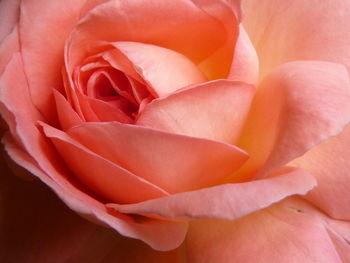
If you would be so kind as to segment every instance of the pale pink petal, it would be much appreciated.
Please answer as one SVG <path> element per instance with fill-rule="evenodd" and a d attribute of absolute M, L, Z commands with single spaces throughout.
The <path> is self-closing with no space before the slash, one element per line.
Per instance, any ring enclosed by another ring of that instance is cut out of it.
<path fill-rule="evenodd" d="M 192 222 L 186 242 L 187 254 L 187 261 L 193 263 L 224 263 L 228 262 L 261 263 L 299 263 L 303 262 L 332 263 L 341 263 L 343 262 L 339 256 L 326 229 L 323 215 L 313 211 L 313 209 L 308 207 L 300 207 L 298 203 L 290 202 L 282 202 L 275 205 L 243 218 L 235 221 L 213 220 L 207 220 Z"/>
<path fill-rule="evenodd" d="M 131 1 L 111 0 L 92 10 L 87 16 L 82 19 L 70 37 L 69 45 L 66 56 L 69 73 L 95 46 L 97 41 L 103 40 L 112 42 L 119 41 L 132 41 L 152 44 L 168 48 L 181 53 L 196 63 L 203 61 L 216 51 L 220 51 L 210 63 L 212 69 L 220 69 L 228 72 L 232 55 L 234 43 L 237 33 L 237 25 L 236 12 L 239 7 L 236 3 L 231 6 L 225 1 L 219 1 L 214 5 L 206 1 L 198 1 L 182 0 L 174 2 L 170 0 L 161 1 L 151 0 Z M 218 50 L 225 45 L 224 50 Z"/>
<path fill-rule="evenodd" d="M 162 197 L 168 195 L 165 191 L 136 176 L 128 171 L 92 152 L 63 132 L 45 124 L 42 124 L 45 135 L 49 137 L 76 178 L 85 185 L 85 187 L 107 200 L 112 200 L 117 203 L 133 203 L 155 198 Z"/>
<path fill-rule="evenodd" d="M 62 90 L 62 82 L 61 69 L 63 65 L 63 56 L 64 42 L 75 25 L 78 22 L 79 16 L 84 14 L 81 9 L 91 8 L 93 4 L 96 4 L 100 1 L 92 1 L 78 0 L 74 1 L 66 0 L 55 1 L 39 0 L 21 0 L 19 29 L 21 44 L 21 49 L 25 71 L 28 80 L 30 92 L 34 104 L 44 116 L 53 119 L 55 115 L 55 111 L 52 92 L 52 87 L 58 90 Z"/>
<path fill-rule="evenodd" d="M 159 96 L 163 96 L 174 92 L 179 89 L 189 85 L 206 81 L 206 78 L 193 62 L 180 53 L 178 53 L 168 49 L 153 45 L 134 42 L 117 42 L 112 44 L 129 59 L 137 73 L 142 76 L 142 79 L 146 81 L 153 94 Z"/>
<path fill-rule="evenodd" d="M 64 97 L 63 95 L 56 90 L 53 90 L 53 92 L 55 100 L 56 105 L 57 113 L 59 120 L 62 129 L 65 130 L 71 127 L 81 124 L 83 121 L 78 114 L 74 111 L 72 107 Z"/>
<path fill-rule="evenodd" d="M 126 262 L 139 263 L 143 262 L 176 263 L 182 255 L 181 249 L 174 250 L 169 252 L 161 252 L 154 250 L 146 244 L 140 241 L 123 237 L 111 229 L 99 226 L 83 219 L 63 204 L 45 185 L 38 181 L 26 181 L 20 180 L 11 174 L 3 160 L 0 160 L 2 173 L 0 177 L 0 200 L 4 200 L 0 207 L 1 218 L 0 223 L 0 261 L 18 263 L 22 262 L 31 263 L 43 263 L 82 262 L 105 263 Z"/>
<path fill-rule="evenodd" d="M 350 220 L 350 194 L 349 190 L 350 180 L 349 174 L 350 154 L 350 125 L 339 135 L 334 137 L 319 145 L 298 159 L 292 162 L 291 165 L 299 167 L 308 171 L 315 176 L 318 182 L 318 187 L 311 191 L 306 198 L 318 207 L 334 218 Z"/>
<path fill-rule="evenodd" d="M 163 130 L 168 132 L 215 140 L 231 144 L 235 144 L 241 132 L 248 113 L 255 90 L 254 87 L 243 83 L 227 80 L 216 80 L 191 87 L 165 97 L 154 100 L 146 106 L 138 117 L 136 124 Z"/>
<path fill-rule="evenodd" d="M 19 6 L 21 1 L 19 0 L 3 0 L 1 1 L 0 2 L 0 15 L 1 19 L 0 34 L 0 43 L 10 34 L 16 26 L 18 22 L 19 14 Z"/>
<path fill-rule="evenodd" d="M 261 73 L 262 77 L 269 73 L 272 69 L 280 64 L 290 61 L 299 60 L 323 60 L 345 64 L 350 71 L 350 51 L 349 47 L 350 37 L 349 23 L 350 17 L 350 2 L 341 0 L 325 0 L 321 1 L 315 0 L 273 0 L 269 1 L 253 0 L 242 1 L 243 9 L 243 23 L 257 51 L 259 57 Z"/>
<path fill-rule="evenodd" d="M 6 149 L 14 161 L 34 174 L 47 185 L 73 210 L 87 217 L 94 218 L 98 221 L 110 226 L 123 235 L 143 240 L 154 248 L 162 250 L 172 249 L 178 247 L 183 240 L 186 232 L 186 225 L 184 224 L 155 220 L 140 223 L 127 221 L 130 218 L 118 213 L 110 215 L 104 205 L 80 190 L 80 186 L 70 177 L 50 143 L 37 128 L 36 124 L 38 120 L 42 120 L 42 118 L 33 105 L 30 99 L 28 91 L 28 87 L 22 70 L 23 66 L 19 54 L 15 54 L 5 70 L 0 80 L 0 96 L 1 102 L 8 112 L 16 116 L 16 133 L 19 140 L 17 144 L 10 136 L 5 142 Z M 22 143 L 25 150 L 24 152 L 18 145 L 18 143 Z"/>
<path fill-rule="evenodd" d="M 267 76 L 258 89 L 243 135 L 238 145 L 249 153 L 252 157 L 237 177 L 244 176 L 248 177 L 259 171 L 261 176 L 274 169 L 285 164 L 302 155 L 307 151 L 322 141 L 341 132 L 350 119 L 350 87 L 348 75 L 344 66 L 329 62 L 302 61 L 286 63 Z"/>
<path fill-rule="evenodd" d="M 238 148 L 230 145 L 208 140 L 171 134 L 160 131 L 133 125 L 128 125 L 115 122 L 107 123 L 86 123 L 67 130 L 67 134 L 71 136 L 77 141 L 95 153 L 123 167 L 138 176 L 160 187 L 170 193 L 192 190 L 212 185 L 239 168 L 245 162 L 248 157 L 245 153 Z"/>
<path fill-rule="evenodd" d="M 255 49 L 252 43 L 243 26 L 240 24 L 238 38 L 236 43 L 233 57 L 233 61 L 231 67 L 229 75 L 229 79 L 245 82 L 251 84 L 256 84 L 258 80 L 259 76 L 259 60 Z"/>
<path fill-rule="evenodd" d="M 305 194 L 316 185 L 314 178 L 301 170 L 289 169 L 284 169 L 275 174 L 271 178 L 244 183 L 232 184 L 226 184 L 209 188 L 202 189 L 195 191 L 176 194 L 161 198 L 147 201 L 136 204 L 125 205 L 109 204 L 108 206 L 114 208 L 118 211 L 124 213 L 137 213 L 146 214 L 152 216 L 159 216 L 167 218 L 182 218 L 184 217 L 193 219 L 214 218 L 233 220 L 266 207 L 287 197 L 296 194 Z"/>

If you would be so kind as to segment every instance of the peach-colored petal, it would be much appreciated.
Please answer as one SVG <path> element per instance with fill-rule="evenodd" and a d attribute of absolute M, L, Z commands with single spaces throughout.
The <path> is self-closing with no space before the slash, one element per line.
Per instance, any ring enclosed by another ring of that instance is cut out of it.
<path fill-rule="evenodd" d="M 60 124 L 62 129 L 65 130 L 71 127 L 81 124 L 83 121 L 77 113 L 73 110 L 71 106 L 61 93 L 60 94 L 57 90 L 53 90 L 53 92 L 55 100 L 57 112 Z"/>
<path fill-rule="evenodd" d="M 242 1 L 244 16 L 243 23 L 257 51 L 259 57 L 261 73 L 262 77 L 269 73 L 272 69 L 280 64 L 290 61 L 299 60 L 321 60 L 335 62 L 343 64 L 350 70 L 350 51 L 349 47 L 350 37 L 349 23 L 350 17 L 350 2 L 341 0 L 326 0 L 322 1 L 314 0 L 273 0 L 269 1 L 253 0 Z"/>
<path fill-rule="evenodd" d="M 300 206 L 292 202 L 282 202 L 236 221 L 210 220 L 192 222 L 186 243 L 188 262 L 194 263 L 220 263 L 233 262 L 256 263 L 299 263 L 303 262 L 332 263 L 341 263 L 343 262 L 339 256 L 326 229 L 322 214 L 317 213 L 313 213 L 312 208 L 308 209 Z"/>
<path fill-rule="evenodd" d="M 66 0 L 55 1 L 37 0 L 21 0 L 19 29 L 21 44 L 21 50 L 23 57 L 23 61 L 32 99 L 34 104 L 44 116 L 52 120 L 55 116 L 55 110 L 53 101 L 52 88 L 62 89 L 62 85 L 61 68 L 63 64 L 63 54 L 64 42 L 81 15 L 83 15 L 81 8 L 93 7 L 91 5 L 99 1 L 92 1 L 78 0 L 74 1 Z"/>
<path fill-rule="evenodd" d="M 143 240 L 154 248 L 162 250 L 172 249 L 180 245 L 186 233 L 186 224 L 174 223 L 163 221 L 155 220 L 140 223 L 127 221 L 130 218 L 118 213 L 110 215 L 104 205 L 99 202 L 80 190 L 80 185 L 75 182 L 72 177 L 68 177 L 67 171 L 56 154 L 52 146 L 49 142 L 39 131 L 36 126 L 37 121 L 42 119 L 30 100 L 28 87 L 25 79 L 20 55 L 16 53 L 6 68 L 0 80 L 0 96 L 1 102 L 8 112 L 16 116 L 16 133 L 19 141 L 15 142 L 12 137 L 8 136 L 5 142 L 6 149 L 12 159 L 21 166 L 25 168 L 35 175 L 46 184 L 72 209 L 79 213 L 88 217 L 93 218 L 113 228 L 123 235 Z M 24 152 L 18 144 L 23 144 Z"/>
<path fill-rule="evenodd" d="M 75 177 L 76 177 L 90 190 L 108 200 L 112 200 L 118 203 L 133 203 L 155 198 L 162 197 L 168 195 L 165 191 L 134 175 L 128 171 L 92 152 L 66 134 L 50 126 L 42 124 L 45 135 L 50 138 L 66 163 L 73 172 Z"/>
<path fill-rule="evenodd" d="M 238 25 L 241 19 L 241 0 L 228 0 L 216 1 L 214 5 L 212 2 L 207 0 L 190 0 L 194 3 L 200 8 L 208 14 L 216 19 L 221 22 L 226 32 L 226 38 L 224 44 L 216 51 L 212 55 L 201 62 L 199 66 L 209 79 L 213 80 L 214 79 L 227 78 L 229 73 L 232 62 L 233 54 L 238 35 Z"/>
<path fill-rule="evenodd" d="M 256 84 L 258 80 L 259 76 L 259 62 L 256 51 L 252 43 L 243 26 L 240 24 L 238 38 L 236 43 L 233 57 L 233 61 L 231 67 L 229 75 L 229 79 L 245 82 L 251 84 Z"/>
<path fill-rule="evenodd" d="M 136 204 L 125 205 L 111 204 L 107 205 L 123 213 L 138 213 L 169 218 L 182 218 L 184 217 L 193 219 L 214 218 L 233 220 L 266 207 L 291 195 L 298 194 L 305 194 L 316 185 L 314 178 L 301 170 L 289 169 L 284 169 L 275 174 L 271 178 L 243 183 L 222 185 L 190 192 L 180 193 L 157 199 L 147 201 Z"/>
<path fill-rule="evenodd" d="M 350 154 L 350 126 L 348 126 L 341 134 L 328 140 L 314 148 L 303 156 L 291 163 L 291 165 L 299 167 L 308 171 L 314 175 L 318 182 L 318 187 L 311 191 L 306 198 L 328 214 L 335 218 L 347 220 L 350 220 L 350 194 L 349 190 L 350 180 L 349 174 Z"/>
<path fill-rule="evenodd" d="M 240 173 L 250 176 L 260 169 L 260 176 L 271 170 L 283 165 L 300 156 L 317 144 L 341 132 L 350 119 L 350 87 L 348 75 L 344 66 L 335 63 L 312 61 L 289 62 L 281 66 L 267 76 L 258 89 L 242 138 L 238 145 L 249 153 L 252 157 Z M 261 170 L 263 163 L 265 167 Z"/>
<path fill-rule="evenodd" d="M 241 132 L 248 113 L 255 90 L 254 87 L 243 83 L 227 80 L 215 80 L 191 87 L 165 97 L 154 100 L 146 106 L 138 117 L 136 124 L 163 130 L 173 133 L 205 138 L 219 141 L 231 144 L 235 144 Z"/>
<path fill-rule="evenodd" d="M 167 95 L 174 92 L 179 89 L 189 85 L 206 81 L 206 78 L 193 62 L 180 53 L 178 53 L 168 49 L 153 45 L 134 42 L 117 42 L 112 44 L 127 57 L 132 63 L 135 69 L 149 85 L 152 90 L 152 93 L 161 96 Z"/>
<path fill-rule="evenodd" d="M 1 262 L 51 263 L 74 262 L 112 263 L 119 262 L 178 262 L 182 249 L 165 252 L 155 251 L 146 244 L 140 241 L 123 237 L 111 229 L 99 226 L 84 219 L 65 206 L 55 195 L 51 190 L 39 181 L 24 181 L 13 176 L 0 156 L 0 165 L 2 172 L 0 178 L 0 200 L 6 200 L 0 207 L 1 218 L 0 223 L 0 256 Z"/>
<path fill-rule="evenodd" d="M 220 48 L 227 42 L 230 42 L 230 47 L 221 52 L 219 57 L 233 59 L 230 55 L 236 36 L 237 21 L 234 10 L 240 8 L 236 4 L 232 7 L 225 1 L 219 1 L 214 5 L 207 1 L 196 1 L 182 0 L 174 2 L 170 0 L 160 1 L 151 0 L 145 1 L 130 1 L 112 0 L 95 8 L 85 17 L 80 22 L 70 37 L 67 57 L 68 69 L 69 73 L 87 54 L 96 44 L 96 41 L 104 40 L 107 41 L 132 41 L 152 44 L 171 49 L 183 54 L 196 63 L 204 60 Z M 217 59 L 215 64 L 218 69 L 226 67 L 218 63 L 224 62 Z M 225 25 L 230 25 L 230 28 L 225 28 Z"/>
<path fill-rule="evenodd" d="M 232 172 L 238 169 L 246 160 L 248 156 L 237 147 L 213 141 L 197 138 L 178 135 L 167 133 L 160 131 L 133 125 L 122 124 L 117 122 L 111 122 L 107 123 L 86 123 L 67 130 L 67 134 L 71 136 L 77 141 L 95 153 L 123 167 L 138 176 L 141 177 L 171 193 L 196 189 L 214 184 L 219 180 L 227 176 Z"/>
<path fill-rule="evenodd" d="M 11 33 L 16 26 L 17 22 L 18 22 L 19 12 L 19 6 L 21 1 L 19 0 L 4 0 L 0 1 L 0 15 L 1 19 L 0 36 L 0 43 Z"/>

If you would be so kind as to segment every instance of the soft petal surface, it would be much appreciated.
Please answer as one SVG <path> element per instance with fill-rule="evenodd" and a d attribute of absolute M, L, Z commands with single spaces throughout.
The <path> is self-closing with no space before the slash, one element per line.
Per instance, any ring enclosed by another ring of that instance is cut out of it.
<path fill-rule="evenodd" d="M 46 136 L 50 138 L 60 153 L 65 162 L 74 173 L 74 174 L 87 188 L 103 197 L 118 203 L 133 203 L 168 195 L 165 191 L 136 176 L 128 171 L 117 165 L 92 152 L 63 132 L 45 124 L 42 124 Z"/>
<path fill-rule="evenodd" d="M 147 262 L 172 263 L 181 262 L 182 254 L 182 249 L 166 252 L 156 251 L 140 241 L 123 237 L 111 229 L 102 227 L 85 220 L 65 206 L 45 185 L 38 181 L 23 181 L 12 175 L 1 157 L 0 196 L 0 212 L 1 216 L 0 223 L 0 261 L 10 263 L 50 263 L 72 262 L 99 263 L 131 262 L 136 263 Z"/>
<path fill-rule="evenodd" d="M 172 134 L 139 126 L 122 124 L 117 122 L 111 122 L 109 123 L 86 123 L 72 128 L 66 131 L 70 136 L 93 152 L 139 176 L 160 187 L 170 193 L 192 190 L 213 185 L 219 180 L 227 176 L 232 172 L 236 170 L 245 162 L 248 157 L 245 153 L 238 148 L 230 145 L 208 140 Z"/>
<path fill-rule="evenodd" d="M 350 198 L 349 188 L 350 182 L 349 170 L 350 156 L 350 126 L 348 126 L 341 134 L 326 141 L 313 149 L 298 159 L 292 162 L 291 165 L 299 167 L 308 171 L 315 176 L 318 182 L 318 187 L 311 191 L 306 198 L 318 207 L 333 217 L 339 219 L 350 220 L 350 206 L 349 208 Z"/>
<path fill-rule="evenodd" d="M 322 141 L 341 132 L 350 119 L 350 87 L 348 74 L 344 66 L 335 63 L 312 61 L 289 62 L 281 66 L 268 75 L 259 87 L 245 128 L 239 146 L 249 152 L 252 157 L 241 172 L 249 177 L 260 170 L 260 177 L 273 169 L 285 164 L 302 155 L 307 151 Z"/>
<path fill-rule="evenodd" d="M 255 49 L 252 43 L 243 26 L 240 24 L 238 38 L 236 43 L 233 57 L 233 61 L 231 67 L 229 75 L 229 79 L 236 80 L 244 82 L 251 84 L 256 84 L 258 80 L 259 76 L 259 60 Z"/>
<path fill-rule="evenodd" d="M 80 117 L 74 110 L 63 95 L 56 90 L 53 90 L 58 117 L 61 127 L 64 130 L 80 124 L 83 122 Z"/>
<path fill-rule="evenodd" d="M 219 141 L 231 144 L 235 143 L 241 132 L 248 113 L 255 90 L 254 87 L 243 83 L 227 80 L 217 80 L 197 85 L 170 95 L 164 98 L 157 99 L 146 105 L 142 112 L 137 119 L 136 124 L 163 130 L 173 133 L 205 138 Z"/>
<path fill-rule="evenodd" d="M 349 250 L 350 243 L 349 245 L 350 239 L 350 221 L 329 220 L 328 223 L 327 228 L 330 236 L 337 250 L 339 255 L 343 262 L 349 262 L 350 260 L 350 248 Z"/>
<path fill-rule="evenodd" d="M 142 77 L 150 87 L 152 89 L 152 93 L 158 96 L 163 96 L 174 92 L 179 89 L 189 85 L 206 81 L 206 78 L 193 62 L 180 53 L 175 52 L 171 50 L 153 45 L 134 42 L 117 42 L 112 45 L 123 53 L 131 62 L 136 70 Z"/>
<path fill-rule="evenodd" d="M 6 36 L 4 40 L 0 43 L 0 75 L 2 74 L 7 64 L 11 59 L 14 53 L 19 51 L 19 46 L 18 31 L 17 27 L 15 27 L 10 34 Z"/>
<path fill-rule="evenodd" d="M 259 57 L 261 73 L 262 77 L 269 73 L 272 69 L 280 64 L 290 61 L 299 60 L 323 60 L 345 64 L 350 71 L 350 51 L 349 47 L 350 37 L 350 29 L 348 23 L 350 16 L 350 2 L 341 0 L 326 0 L 322 1 L 314 0 L 307 1 L 301 0 L 245 0 L 242 1 L 244 17 L 243 23 L 257 51 Z"/>
<path fill-rule="evenodd" d="M 21 42 L 21 48 L 25 70 L 29 85 L 30 92 L 34 104 L 44 116 L 51 120 L 55 117 L 52 88 L 62 89 L 61 70 L 63 63 L 63 56 L 64 42 L 75 25 L 78 22 L 79 16 L 84 14 L 84 11 L 101 1 L 91 0 L 79 0 L 73 1 L 67 0 L 57 1 L 35 0 L 21 0 L 19 29 Z"/>
<path fill-rule="evenodd" d="M 296 194 L 304 194 L 314 187 L 316 183 L 314 178 L 301 170 L 288 169 L 284 169 L 274 174 L 272 178 L 243 183 L 222 185 L 190 192 L 181 193 L 162 198 L 129 205 L 108 204 L 110 206 L 123 213 L 141 213 L 169 218 L 194 218 L 198 219 L 207 218 L 216 218 L 232 220 L 236 219 L 255 211 L 266 207 L 285 198 L 285 197 Z"/>
<path fill-rule="evenodd" d="M 16 26 L 16 25 L 18 21 L 20 0 L 3 0 L 1 1 L 0 2 L 0 15 L 1 19 L 0 36 L 0 43 L 11 33 Z"/>
<path fill-rule="evenodd" d="M 225 71 L 225 65 L 220 65 L 218 58 L 229 58 L 223 61 L 228 67 L 232 57 L 232 52 L 237 33 L 238 24 L 235 11 L 240 8 L 238 3 L 232 4 L 226 1 L 218 1 L 215 6 L 206 1 L 198 1 L 182 0 L 174 2 L 170 0 L 160 1 L 129 1 L 113 0 L 105 3 L 96 8 L 84 17 L 71 35 L 67 54 L 68 71 L 71 72 L 72 68 L 78 64 L 96 44 L 95 40 L 116 41 L 132 41 L 153 44 L 171 49 L 181 53 L 196 63 L 200 62 L 209 57 L 222 47 L 226 47 L 208 63 L 213 68 L 217 67 Z M 226 25 L 230 26 L 229 30 Z"/>
<path fill-rule="evenodd" d="M 5 146 L 11 158 L 17 163 L 28 170 L 39 178 L 46 184 L 72 209 L 81 214 L 94 218 L 103 223 L 110 226 L 123 235 L 143 240 L 154 248 L 162 250 L 172 249 L 180 245 L 186 232 L 186 224 L 176 224 L 169 222 L 156 220 L 140 223 L 125 221 L 125 216 L 117 213 L 110 216 L 103 204 L 89 196 L 81 190 L 81 186 L 74 181 L 72 177 L 68 177 L 69 173 L 61 162 L 48 140 L 41 134 L 36 125 L 37 121 L 43 119 L 33 106 L 29 96 L 28 87 L 22 70 L 23 66 L 19 54 L 15 54 L 5 70 L 0 80 L 0 96 L 2 105 L 11 114 L 16 115 L 15 134 L 17 142 L 9 135 L 5 141 Z M 7 88 L 15 86 L 16 89 Z M 23 146 L 24 150 L 19 145 Z"/>
<path fill-rule="evenodd" d="M 257 263 L 293 263 L 308 262 L 331 263 L 343 263 L 335 248 L 326 228 L 326 223 L 323 215 L 315 211 L 311 207 L 288 201 L 279 203 L 275 205 L 235 221 L 209 220 L 192 222 L 186 243 L 187 247 L 188 262 L 195 263 L 219 263 L 234 262 Z"/>

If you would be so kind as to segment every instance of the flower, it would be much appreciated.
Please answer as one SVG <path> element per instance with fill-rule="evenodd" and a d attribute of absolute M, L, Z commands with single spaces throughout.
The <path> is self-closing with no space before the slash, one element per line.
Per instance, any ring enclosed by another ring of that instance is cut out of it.
<path fill-rule="evenodd" d="M 346 22 L 350 15 L 350 4 L 346 0 L 329 10 L 329 2 L 281 1 L 266 2 L 250 0 L 209 2 L 204 0 L 162 1 L 123 1 L 119 0 L 57 1 L 5 0 L 0 3 L 2 21 L 0 35 L 0 111 L 9 128 L 3 139 L 7 154 L 19 165 L 40 179 L 71 209 L 91 221 L 108 226 L 117 231 L 109 232 L 80 219 L 66 211 L 62 219 L 66 226 L 56 228 L 51 232 L 71 241 L 60 244 L 68 254 L 58 256 L 58 260 L 97 261 L 118 245 L 118 260 L 127 261 L 148 260 L 180 262 L 185 256 L 189 262 L 337 262 L 349 258 L 348 187 L 349 132 L 347 126 L 350 120 L 349 53 L 347 46 L 350 37 Z M 28 196 L 27 204 L 36 206 L 40 198 L 31 188 L 7 178 L 4 185 L 16 185 Z M 62 206 L 57 209 L 42 202 L 44 208 L 33 208 L 38 213 L 65 211 Z M 71 248 L 72 240 L 83 240 L 94 251 L 78 250 L 76 244 Z M 37 260 L 52 257 L 53 249 L 43 250 Z M 41 239 L 55 245 L 56 239 L 44 234 Z M 119 236 L 117 232 L 124 236 L 141 240 L 151 247 Z M 49 216 L 49 223 L 58 226 L 57 217 Z M 23 212 L 9 210 L 9 215 L 17 216 Z M 2 191 L 7 198 L 13 195 L 8 191 Z M 91 233 L 93 241 L 88 241 L 87 233 Z M 26 258 L 19 254 L 9 258 Z M 71 240 L 67 228 L 74 233 Z M 106 260 L 116 260 L 115 254 Z"/>

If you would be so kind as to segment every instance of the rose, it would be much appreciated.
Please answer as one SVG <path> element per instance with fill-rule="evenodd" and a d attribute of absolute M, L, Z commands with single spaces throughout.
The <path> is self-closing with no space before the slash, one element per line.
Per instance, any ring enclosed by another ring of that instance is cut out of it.
<path fill-rule="evenodd" d="M 2 27 L 5 38 L 1 47 L 2 68 L 1 89 L 2 114 L 10 129 L 4 140 L 7 151 L 16 162 L 32 172 L 53 189 L 68 206 L 93 220 L 99 220 L 127 236 L 141 239 L 157 249 L 166 250 L 178 246 L 184 238 L 188 219 L 217 218 L 233 220 L 273 204 L 290 195 L 305 193 L 314 186 L 314 179 L 303 170 L 283 167 L 288 163 L 307 170 L 318 179 L 318 186 L 306 198 L 309 203 L 296 198 L 290 198 L 271 207 L 233 222 L 203 221 L 192 223 L 186 240 L 190 262 L 221 261 L 256 262 L 255 253 L 263 253 L 262 261 L 319 261 L 331 262 L 347 255 L 344 237 L 346 226 L 333 219 L 348 220 L 348 212 L 339 200 L 345 195 L 340 183 L 346 184 L 346 163 L 336 161 L 338 175 L 331 178 L 325 171 L 333 170 L 335 164 L 324 159 L 330 148 L 346 159 L 347 131 L 310 151 L 299 160 L 289 163 L 329 137 L 340 133 L 349 120 L 349 84 L 346 69 L 340 63 L 348 65 L 343 45 L 325 28 L 319 29 L 316 39 L 306 37 L 312 25 L 303 31 L 291 27 L 289 33 L 295 30 L 305 43 L 284 42 L 286 36 L 274 27 L 282 23 L 273 23 L 265 32 L 273 36 L 262 36 L 258 29 L 266 26 L 271 5 L 260 4 L 258 13 L 255 2 L 244 1 L 247 28 L 259 55 L 261 81 L 247 120 L 253 90 L 249 84 L 255 84 L 257 73 L 257 61 L 254 49 L 242 26 L 238 29 L 239 6 L 219 1 L 213 6 L 203 1 L 179 2 L 174 10 L 170 4 L 163 6 L 128 2 L 110 1 L 103 4 L 91 1 L 67 8 L 68 3 L 52 1 L 45 3 L 22 1 L 19 23 L 17 23 L 15 2 L 4 1 L 2 10 L 13 10 Z M 103 90 L 97 81 L 122 82 L 127 77 L 135 92 L 121 91 L 129 100 L 117 100 L 112 89 Z M 225 243 L 234 248 L 253 234 L 248 226 L 255 226 L 257 246 L 244 246 L 239 254 L 222 253 L 216 245 Z M 268 234 L 273 236 L 273 248 L 258 252 Z M 295 12 L 308 4 L 296 2 L 287 14 L 295 21 Z M 303 256 L 303 249 L 289 249 L 296 241 L 312 252 Z M 45 24 L 28 23 L 28 18 L 44 16 Z M 109 122 L 111 116 L 121 123 L 132 122 L 136 114 L 136 126 Z M 283 237 L 279 233 L 288 233 L 292 240 L 276 245 Z M 225 143 L 238 146 L 248 153 L 250 159 L 241 167 L 246 153 Z M 282 221 L 293 225 L 304 232 L 297 234 Z M 273 7 L 285 10 L 288 5 L 277 2 Z M 206 81 L 200 71 L 210 80 L 229 76 L 227 80 Z M 56 32 L 55 38 L 47 39 L 47 30 Z M 295 59 L 322 60 L 318 61 L 299 61 L 278 65 Z M 146 98 L 135 103 L 137 108 L 128 102 L 139 97 Z M 317 259 L 318 251 L 326 248 L 328 252 Z M 338 195 L 330 194 L 335 185 L 339 188 Z M 61 70 L 63 55 L 65 60 L 62 82 Z M 154 27 L 154 20 L 160 16 L 162 21 Z M 314 163 L 323 160 L 321 170 Z M 316 7 L 314 19 L 321 14 Z M 82 116 L 92 124 L 82 123 Z M 205 254 L 200 252 L 202 247 L 207 247 Z M 58 153 L 64 160 L 64 164 L 59 161 Z M 329 217 L 310 204 L 322 209 Z M 60 124 L 54 119 L 57 112 Z M 148 20 L 152 27 L 144 27 Z M 343 25 L 337 19 L 336 26 Z M 347 32 L 340 27 L 338 32 Z M 275 48 L 269 47 L 272 40 Z M 110 107 L 112 102 L 119 107 Z M 177 176 L 175 181 L 169 175 Z"/>

